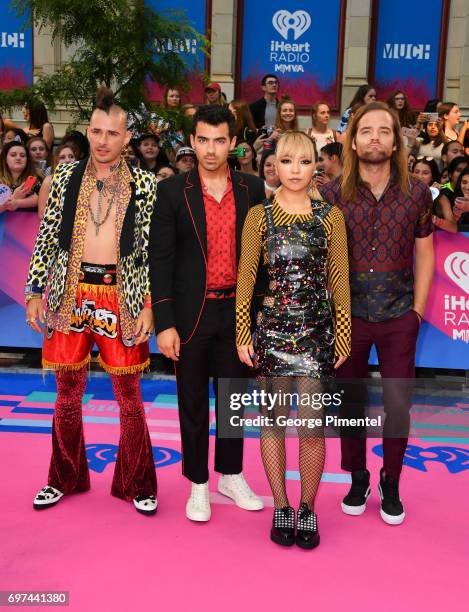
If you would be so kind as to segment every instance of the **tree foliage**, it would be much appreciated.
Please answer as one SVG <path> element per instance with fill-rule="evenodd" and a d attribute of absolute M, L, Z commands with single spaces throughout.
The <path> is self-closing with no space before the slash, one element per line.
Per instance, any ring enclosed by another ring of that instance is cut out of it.
<path fill-rule="evenodd" d="M 63 106 L 71 111 L 76 122 L 88 120 L 97 87 L 103 84 L 113 88 L 120 103 L 129 110 L 137 108 L 144 99 L 145 78 L 150 77 L 160 85 L 178 86 L 184 89 L 187 82 L 187 67 L 177 49 L 185 40 L 196 39 L 206 52 L 207 40 L 189 24 L 183 13 L 176 11 L 158 14 L 141 0 L 13 0 L 20 15 L 29 15 L 40 31 L 46 29 L 51 33 L 53 40 L 61 40 L 70 52 L 70 58 L 52 74 L 42 74 L 30 89 L 0 92 L 0 108 L 6 109 L 17 105 L 32 96 L 41 98 L 51 111 L 57 106 Z"/>

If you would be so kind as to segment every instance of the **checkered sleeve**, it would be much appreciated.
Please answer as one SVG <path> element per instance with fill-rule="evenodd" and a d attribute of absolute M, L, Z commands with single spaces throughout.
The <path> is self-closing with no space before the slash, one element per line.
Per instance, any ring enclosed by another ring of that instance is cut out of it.
<path fill-rule="evenodd" d="M 251 333 L 251 306 L 262 247 L 262 227 L 264 216 L 264 210 L 262 205 L 257 205 L 250 209 L 246 218 L 242 234 L 242 240 L 237 282 L 236 297 L 236 340 L 237 346 L 243 346 L 251 344 L 252 340 Z"/>
<path fill-rule="evenodd" d="M 350 295 L 347 238 L 344 218 L 342 212 L 334 205 L 325 219 L 325 227 L 329 245 L 328 270 L 328 277 L 329 285 L 332 291 L 335 308 L 336 326 L 336 341 L 335 350 L 336 356 L 349 356 L 351 349 L 351 300 Z"/>

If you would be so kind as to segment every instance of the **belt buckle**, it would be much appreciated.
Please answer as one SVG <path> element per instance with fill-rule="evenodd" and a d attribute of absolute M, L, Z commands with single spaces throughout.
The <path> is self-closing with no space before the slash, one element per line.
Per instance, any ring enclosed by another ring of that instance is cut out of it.
<path fill-rule="evenodd" d="M 103 282 L 106 284 L 111 284 L 113 280 L 113 278 L 112 274 L 107 273 L 103 275 Z"/>

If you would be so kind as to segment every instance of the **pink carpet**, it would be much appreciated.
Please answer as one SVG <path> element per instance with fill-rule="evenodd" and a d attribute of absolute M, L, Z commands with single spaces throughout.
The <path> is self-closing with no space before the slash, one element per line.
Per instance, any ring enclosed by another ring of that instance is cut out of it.
<path fill-rule="evenodd" d="M 369 467 L 372 473 L 372 493 L 366 513 L 360 517 L 347 517 L 340 511 L 340 501 L 348 486 L 339 465 L 339 441 L 328 439 L 326 468 L 317 503 L 321 543 L 317 550 L 282 549 L 269 541 L 272 511 L 269 507 L 258 513 L 243 512 L 217 493 L 212 493 L 212 520 L 206 524 L 192 524 L 183 515 L 189 483 L 181 477 L 180 444 L 174 393 L 158 381 L 144 381 L 144 397 L 154 446 L 163 449 L 155 453 L 159 486 L 158 514 L 151 518 L 138 515 L 131 505 L 109 496 L 113 465 L 106 460 L 118 440 L 117 407 L 99 387 L 103 379 L 91 378 L 84 404 L 86 440 L 91 455 L 92 491 L 63 499 L 57 507 L 39 513 L 32 510 L 32 500 L 36 490 L 45 484 L 50 448 L 49 428 L 53 398 L 50 380 L 44 388 L 41 377 L 2 375 L 0 382 L 0 456 L 2 496 L 0 563 L 0 590 L 25 591 L 70 591 L 70 611 L 191 610 L 261 610 L 374 611 L 462 609 L 467 603 L 469 464 L 467 439 L 450 442 L 413 440 L 408 463 L 404 468 L 400 492 L 408 515 L 402 527 L 385 526 L 379 515 L 377 481 L 381 459 L 372 449 L 381 445 L 379 440 L 369 441 Z M 250 485 L 272 505 L 271 497 L 260 459 L 258 438 L 250 438 L 245 443 L 245 473 Z M 300 497 L 297 476 L 297 442 L 289 439 L 288 482 L 292 505 L 296 506 Z M 216 474 L 211 474 L 211 491 L 216 492 Z"/>

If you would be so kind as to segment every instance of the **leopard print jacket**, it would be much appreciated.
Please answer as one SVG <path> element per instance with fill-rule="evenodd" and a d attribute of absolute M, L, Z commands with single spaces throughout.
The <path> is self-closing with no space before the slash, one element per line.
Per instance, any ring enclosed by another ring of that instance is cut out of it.
<path fill-rule="evenodd" d="M 64 204 L 68 187 L 73 174 L 83 162 L 78 162 L 71 164 L 63 164 L 58 166 L 51 183 L 47 205 L 38 233 L 31 259 L 26 286 L 26 290 L 44 293 L 48 285 L 47 304 L 48 310 L 55 312 L 60 308 L 66 283 L 70 252 L 70 244 L 67 249 L 62 246 L 60 237 L 64 222 Z M 129 238 L 131 242 L 119 261 L 122 287 L 126 308 L 134 320 L 142 310 L 146 295 L 150 294 L 148 251 L 150 222 L 156 199 L 156 179 L 152 173 L 137 168 L 133 168 L 135 215 L 133 222 L 133 231 Z"/>

